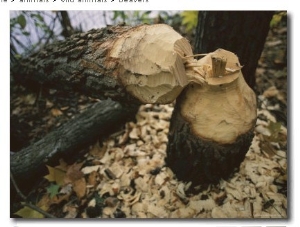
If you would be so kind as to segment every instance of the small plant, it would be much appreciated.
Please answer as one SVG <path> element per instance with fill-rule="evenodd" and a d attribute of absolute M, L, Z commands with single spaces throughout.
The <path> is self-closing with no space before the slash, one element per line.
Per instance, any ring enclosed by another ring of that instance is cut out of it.
<path fill-rule="evenodd" d="M 287 18 L 287 11 L 281 11 L 279 12 L 278 12 L 274 14 L 270 23 L 270 28 L 274 28 L 278 26 L 283 20 L 286 16 Z"/>

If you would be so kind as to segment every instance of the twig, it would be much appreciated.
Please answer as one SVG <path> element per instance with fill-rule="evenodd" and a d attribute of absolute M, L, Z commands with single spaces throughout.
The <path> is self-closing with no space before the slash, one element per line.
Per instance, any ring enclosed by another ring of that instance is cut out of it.
<path fill-rule="evenodd" d="M 16 190 L 17 194 L 25 201 L 20 203 L 24 206 L 26 206 L 42 214 L 46 217 L 51 218 L 58 218 L 54 216 L 47 212 L 43 210 L 37 206 L 33 204 L 26 202 L 27 198 L 26 197 L 21 191 L 18 186 L 11 172 L 10 174 L 10 178 L 13 185 Z"/>
<path fill-rule="evenodd" d="M 26 200 L 26 196 L 22 193 L 16 183 L 12 173 L 10 173 L 10 178 L 13 184 L 14 188 L 15 188 L 18 195 L 24 200 Z"/>
<path fill-rule="evenodd" d="M 25 206 L 26 206 L 44 215 L 45 217 L 50 218 L 58 218 L 54 216 L 47 212 L 43 210 L 37 206 L 33 204 L 25 202 L 21 202 L 22 205 Z"/>
<path fill-rule="evenodd" d="M 196 57 L 201 56 L 202 57 L 207 55 L 209 54 L 193 54 L 195 55 L 190 55 L 183 57 L 185 58 Z"/>

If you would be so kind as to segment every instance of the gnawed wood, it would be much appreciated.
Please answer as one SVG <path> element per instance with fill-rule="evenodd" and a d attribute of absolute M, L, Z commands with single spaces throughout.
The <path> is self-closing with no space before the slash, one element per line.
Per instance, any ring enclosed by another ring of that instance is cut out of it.
<path fill-rule="evenodd" d="M 156 25 L 142 25 L 134 27 L 124 26 L 113 26 L 102 29 L 92 30 L 86 33 L 73 35 L 69 39 L 47 46 L 42 50 L 26 59 L 20 61 L 19 65 L 12 67 L 12 74 L 16 81 L 27 84 L 31 83 L 35 86 L 52 87 L 65 90 L 78 90 L 83 93 L 89 95 L 102 99 L 109 97 L 115 100 L 127 102 L 152 103 L 169 103 L 175 100 L 188 81 L 186 77 L 185 68 L 185 63 L 192 59 L 184 57 L 193 53 L 189 42 L 169 26 L 164 24 L 158 24 Z"/>
<path fill-rule="evenodd" d="M 190 181 L 194 184 L 211 183 L 216 183 L 222 178 L 226 178 L 239 166 L 250 146 L 256 121 L 256 101 L 254 92 L 248 86 L 244 80 L 237 57 L 231 52 L 220 49 L 198 61 L 199 67 L 205 80 L 203 84 L 190 83 L 178 97 L 171 121 L 166 161 L 167 165 L 171 168 L 179 179 L 186 182 Z M 227 66 L 224 65 L 225 59 L 227 60 Z"/>

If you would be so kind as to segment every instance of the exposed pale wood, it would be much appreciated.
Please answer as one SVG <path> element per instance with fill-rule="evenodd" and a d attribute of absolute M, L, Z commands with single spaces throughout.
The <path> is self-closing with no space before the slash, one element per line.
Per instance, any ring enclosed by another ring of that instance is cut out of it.
<path fill-rule="evenodd" d="M 119 77 L 128 92 L 143 103 L 168 103 L 173 102 L 187 83 L 187 79 L 185 73 L 185 61 L 184 56 L 191 55 L 192 51 L 191 47 L 188 41 L 170 27 L 162 24 L 149 26 L 145 25 L 134 28 L 124 34 L 114 42 L 109 55 L 112 59 L 117 59 L 119 63 Z"/>
<path fill-rule="evenodd" d="M 20 61 L 18 65 L 12 67 L 12 75 L 17 82 L 29 84 L 30 82 L 33 86 L 54 87 L 57 89 L 71 90 L 78 90 L 83 93 L 99 98 L 110 98 L 127 102 L 154 103 L 169 103 L 175 100 L 181 91 L 187 84 L 185 69 L 186 56 L 192 54 L 192 50 L 189 42 L 169 26 L 164 24 L 158 24 L 156 25 L 142 25 L 134 27 L 122 26 L 114 26 L 96 30 L 92 30 L 86 33 L 73 35 L 69 39 L 47 46 L 42 50 Z"/>
<path fill-rule="evenodd" d="M 171 121 L 169 139 L 166 162 L 175 173 L 180 180 L 187 181 L 191 181 L 195 184 L 210 183 L 216 183 L 219 179 L 228 177 L 239 165 L 243 159 L 251 143 L 254 128 L 256 120 L 256 101 L 255 94 L 245 81 L 241 72 L 241 68 L 237 57 L 232 53 L 223 49 L 219 49 L 214 52 L 207 55 L 202 59 L 198 61 L 199 67 L 199 71 L 205 79 L 205 83 L 199 84 L 193 82 L 188 85 L 176 100 L 176 104 Z"/>
<path fill-rule="evenodd" d="M 225 70 L 227 60 L 223 58 L 213 56 L 211 57 L 212 63 L 212 77 L 221 77 L 225 76 L 226 68 Z"/>

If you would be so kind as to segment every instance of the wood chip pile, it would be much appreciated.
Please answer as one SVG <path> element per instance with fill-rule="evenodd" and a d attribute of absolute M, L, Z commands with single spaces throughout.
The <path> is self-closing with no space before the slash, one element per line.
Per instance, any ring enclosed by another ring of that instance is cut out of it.
<path fill-rule="evenodd" d="M 101 145 L 95 144 L 87 155 L 81 170 L 86 180 L 85 189 L 82 193 L 75 191 L 82 204 L 86 204 L 86 208 L 80 211 L 70 202 L 63 206 L 67 217 L 83 217 L 116 218 L 120 217 L 133 218 L 287 218 L 287 198 L 286 194 L 287 174 L 286 144 L 287 130 L 282 124 L 276 123 L 276 119 L 267 110 L 272 107 L 265 105 L 258 110 L 258 117 L 255 135 L 250 148 L 238 171 L 229 179 L 223 180 L 217 185 L 210 185 L 204 189 L 200 187 L 193 188 L 197 193 L 191 193 L 191 183 L 178 181 L 170 169 L 165 166 L 164 159 L 166 155 L 167 137 L 170 117 L 173 109 L 173 105 L 156 105 L 148 104 L 141 106 L 136 118 L 136 122 L 129 122 L 123 131 L 113 135 Z M 263 95 L 260 99 L 267 100 Z M 74 185 L 70 185 L 74 190 Z"/>

